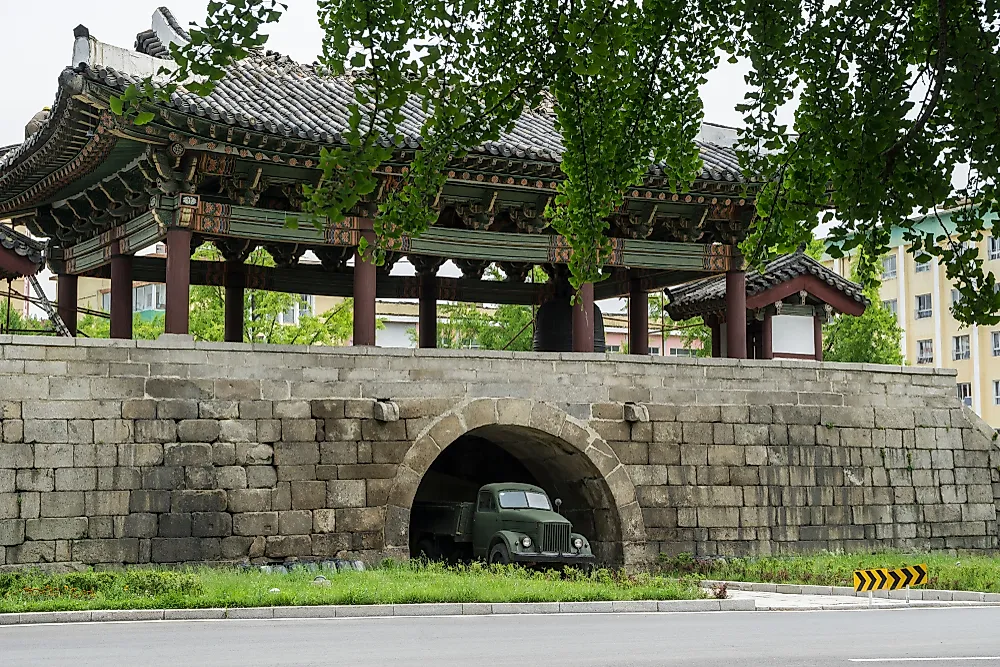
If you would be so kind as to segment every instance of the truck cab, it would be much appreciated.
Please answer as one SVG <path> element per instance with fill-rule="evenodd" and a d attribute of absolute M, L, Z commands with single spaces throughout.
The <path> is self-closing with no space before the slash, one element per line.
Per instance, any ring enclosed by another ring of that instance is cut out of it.
<path fill-rule="evenodd" d="M 517 563 L 532 565 L 569 565 L 590 570 L 595 560 L 589 542 L 583 535 L 573 532 L 571 522 L 556 511 L 544 490 L 534 485 L 519 483 L 492 483 L 479 488 L 476 503 L 414 503 L 411 531 L 415 553 L 431 558 L 471 557 L 498 564 Z"/>

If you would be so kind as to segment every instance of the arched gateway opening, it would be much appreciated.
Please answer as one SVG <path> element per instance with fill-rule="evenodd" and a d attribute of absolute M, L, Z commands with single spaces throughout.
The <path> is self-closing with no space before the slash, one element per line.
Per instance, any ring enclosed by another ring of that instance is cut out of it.
<path fill-rule="evenodd" d="M 552 499 L 561 498 L 563 514 L 589 539 L 599 562 L 614 564 L 631 563 L 641 557 L 639 545 L 645 540 L 642 519 L 628 474 L 610 447 L 590 428 L 549 404 L 520 399 L 477 399 L 440 416 L 416 439 L 399 470 L 391 492 L 386 521 L 386 545 L 401 556 L 413 554 L 420 536 L 410 532 L 411 525 L 419 525 L 420 501 L 474 501 L 479 487 L 492 482 L 525 482 L 543 487 Z"/>

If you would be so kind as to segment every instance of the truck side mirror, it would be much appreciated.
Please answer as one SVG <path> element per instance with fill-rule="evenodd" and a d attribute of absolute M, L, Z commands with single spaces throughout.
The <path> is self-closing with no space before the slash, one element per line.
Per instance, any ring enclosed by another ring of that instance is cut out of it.
<path fill-rule="evenodd" d="M 562 504 L 562 500 L 558 498 L 556 498 L 554 502 L 555 508 L 557 513 L 559 513 Z"/>

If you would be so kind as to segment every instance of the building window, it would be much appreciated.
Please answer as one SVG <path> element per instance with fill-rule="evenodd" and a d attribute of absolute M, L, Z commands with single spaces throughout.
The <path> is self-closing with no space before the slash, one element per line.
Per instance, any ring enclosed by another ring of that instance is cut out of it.
<path fill-rule="evenodd" d="M 922 294 L 916 296 L 916 319 L 922 319 L 932 317 L 932 301 L 931 294 Z"/>
<path fill-rule="evenodd" d="M 897 273 L 896 254 L 885 256 L 882 260 L 883 269 L 882 274 L 882 279 L 887 280 L 896 278 Z"/>
<path fill-rule="evenodd" d="M 696 351 L 691 349 L 685 348 L 669 348 L 669 356 L 676 356 L 691 357 L 695 356 Z"/>
<path fill-rule="evenodd" d="M 960 302 L 962 298 L 961 292 L 957 289 L 952 288 L 951 291 L 951 304 L 954 305 Z"/>
<path fill-rule="evenodd" d="M 110 291 L 106 291 L 101 293 L 101 308 L 104 312 L 109 313 L 111 309 L 110 306 Z M 996 334 L 994 334 L 994 340 L 996 340 Z"/>
<path fill-rule="evenodd" d="M 994 405 L 1000 405 L 1000 381 L 995 380 L 993 383 L 993 389 Z"/>
<path fill-rule="evenodd" d="M 893 314 L 894 316 L 898 316 L 898 308 L 897 299 L 891 299 L 882 301 L 882 307 L 886 310 Z"/>
<path fill-rule="evenodd" d="M 301 317 L 311 315 L 314 308 L 314 297 L 310 295 L 301 294 L 299 300 L 289 306 L 285 312 L 281 314 L 279 320 L 281 324 L 288 325 L 298 325 Z"/>
<path fill-rule="evenodd" d="M 934 359 L 933 348 L 933 340 L 929 339 L 917 340 L 917 364 L 928 364 L 933 363 Z"/>
<path fill-rule="evenodd" d="M 1000 259 L 1000 238 L 991 235 L 988 239 L 988 247 L 989 259 L 992 260 Z"/>
<path fill-rule="evenodd" d="M 991 331 L 992 341 L 992 356 L 1000 356 L 1000 331 Z"/>
<path fill-rule="evenodd" d="M 652 355 L 659 355 L 660 351 L 660 348 L 651 346 L 650 348 L 649 346 L 649 354 Z"/>
<path fill-rule="evenodd" d="M 917 261 L 915 267 L 915 273 L 929 272 L 931 267 L 931 261 L 929 260 L 924 262 Z"/>
<path fill-rule="evenodd" d="M 969 335 L 953 336 L 953 360 L 965 360 L 970 358 L 970 339 Z"/>
<path fill-rule="evenodd" d="M 622 350 L 620 345 L 607 345 L 606 347 L 606 351 L 612 353 L 618 353 Z"/>
<path fill-rule="evenodd" d="M 958 399 L 965 405 L 971 407 L 972 405 L 972 390 L 971 383 L 958 383 L 957 388 Z"/>

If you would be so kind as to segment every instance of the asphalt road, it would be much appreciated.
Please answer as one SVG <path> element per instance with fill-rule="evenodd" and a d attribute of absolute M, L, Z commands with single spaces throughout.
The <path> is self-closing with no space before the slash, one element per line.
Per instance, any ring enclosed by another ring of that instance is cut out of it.
<path fill-rule="evenodd" d="M 372 667 L 422 665 L 441 667 L 472 665 L 570 667 L 597 665 L 794 666 L 867 665 L 1000 665 L 1000 608 L 955 608 L 890 611 L 771 612 L 461 617 L 251 621 L 206 621 L 0 626 L 0 667 L 118 667 L 297 667 L 324 666 Z"/>

